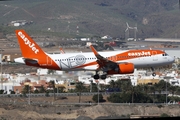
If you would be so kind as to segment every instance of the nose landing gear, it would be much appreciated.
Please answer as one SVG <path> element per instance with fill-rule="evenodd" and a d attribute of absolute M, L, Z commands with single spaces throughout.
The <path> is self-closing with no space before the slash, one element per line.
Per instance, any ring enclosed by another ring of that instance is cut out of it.
<path fill-rule="evenodd" d="M 155 71 L 153 67 L 151 67 L 152 73 L 153 71 L 152 76 L 155 77 L 156 75 Z"/>

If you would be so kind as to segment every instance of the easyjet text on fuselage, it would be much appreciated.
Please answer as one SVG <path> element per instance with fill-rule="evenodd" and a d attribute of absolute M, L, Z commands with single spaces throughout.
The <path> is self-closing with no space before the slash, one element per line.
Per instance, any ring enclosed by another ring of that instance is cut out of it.
<path fill-rule="evenodd" d="M 150 51 L 144 52 L 146 51 L 143 51 L 139 52 L 130 52 L 129 51 L 128 56 L 150 56 L 151 54 L 151 52 Z"/>

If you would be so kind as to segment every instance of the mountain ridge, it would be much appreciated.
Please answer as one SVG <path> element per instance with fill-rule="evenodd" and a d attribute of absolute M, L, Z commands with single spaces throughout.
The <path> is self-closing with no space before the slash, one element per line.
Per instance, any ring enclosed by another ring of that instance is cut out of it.
<path fill-rule="evenodd" d="M 31 0 L 31 3 L 27 0 L 19 0 L 13 1 L 0 1 L 0 14 L 1 18 L 0 20 L 0 24 L 7 24 L 14 20 L 26 20 L 35 22 L 32 25 L 24 26 L 19 27 L 28 30 L 43 31 L 47 31 L 48 28 L 55 32 L 64 33 L 72 35 L 76 35 L 78 30 L 79 36 L 100 36 L 109 35 L 115 37 L 121 38 L 125 38 L 126 21 L 130 25 L 128 26 L 133 27 L 137 24 L 138 31 L 136 36 L 141 38 L 154 37 L 159 37 L 172 38 L 180 33 L 178 28 L 180 27 L 180 23 L 177 22 L 180 20 L 178 5 L 178 0 L 158 0 L 160 1 L 154 0 L 149 1 L 145 0 L 110 0 L 112 1 L 106 0 L 72 0 L 53 0 L 53 2 L 48 0 Z M 130 30 L 129 37 L 134 37 L 134 31 Z M 17 29 L 18 27 L 14 28 Z"/>

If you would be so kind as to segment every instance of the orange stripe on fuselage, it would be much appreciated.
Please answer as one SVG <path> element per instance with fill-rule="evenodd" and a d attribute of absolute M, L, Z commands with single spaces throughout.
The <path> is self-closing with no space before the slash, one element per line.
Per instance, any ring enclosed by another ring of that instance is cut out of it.
<path fill-rule="evenodd" d="M 143 57 L 152 56 L 160 54 L 164 54 L 164 52 L 160 50 L 128 50 L 128 51 L 121 53 L 118 54 L 113 56 L 109 56 L 108 59 L 109 60 L 113 61 L 114 62 L 118 61 L 122 61 L 131 59 Z M 99 66 L 97 62 L 95 61 L 85 64 L 79 66 L 72 69 L 79 68 L 83 68 L 88 66 L 97 65 L 100 67 L 101 67 L 103 66 Z M 97 52 L 94 54 L 98 54 Z"/>

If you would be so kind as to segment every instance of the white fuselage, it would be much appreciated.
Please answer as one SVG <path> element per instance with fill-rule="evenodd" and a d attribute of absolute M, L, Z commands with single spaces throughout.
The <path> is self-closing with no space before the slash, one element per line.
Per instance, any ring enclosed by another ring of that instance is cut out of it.
<path fill-rule="evenodd" d="M 97 63 L 95 62 L 97 59 L 93 53 L 94 52 L 87 52 L 85 53 L 75 53 L 57 54 L 46 54 L 52 59 L 47 59 L 47 66 L 49 66 L 52 64 L 52 60 L 59 66 L 60 70 L 65 70 L 63 71 L 70 70 L 75 70 L 73 71 L 80 70 L 91 70 L 93 71 L 97 69 L 98 68 L 98 64 L 94 64 Z M 120 54 L 126 51 L 110 51 L 108 52 L 99 52 L 99 54 L 105 58 L 107 58 L 110 60 L 120 64 L 121 63 L 127 62 L 129 63 L 133 63 L 135 68 L 154 67 L 160 66 L 164 66 L 170 64 L 174 62 L 174 58 L 167 55 L 165 56 L 162 54 L 154 54 L 150 56 L 143 56 L 131 58 L 130 59 L 128 55 L 126 56 L 117 56 L 117 54 Z M 15 62 L 21 63 L 24 63 L 23 58 L 23 57 L 19 58 L 17 58 L 16 57 Z M 123 60 L 121 59 L 122 57 L 123 59 Z M 93 64 L 91 63 L 95 63 Z M 121 58 L 118 58 L 119 57 Z"/>
<path fill-rule="evenodd" d="M 82 67 L 77 68 L 75 67 L 81 66 L 85 64 L 87 64 L 97 60 L 93 53 L 89 52 L 90 53 L 76 53 L 58 54 L 48 54 L 60 67 L 63 70 L 73 69 L 76 70 L 96 70 L 98 66 L 96 65 L 98 64 L 92 65 L 86 65 Z M 174 62 L 174 58 L 173 58 L 169 56 L 163 56 L 162 54 L 158 54 L 150 56 L 135 57 L 130 59 L 129 60 L 128 56 L 120 56 L 123 58 L 127 58 L 124 60 L 116 60 L 118 59 L 116 55 L 125 51 L 111 51 L 109 52 L 99 52 L 100 55 L 106 58 L 110 57 L 109 59 L 118 63 L 129 62 L 134 64 L 135 68 L 150 67 L 162 66 L 170 64 Z M 49 63 L 51 63 L 50 61 Z M 114 57 L 111 57 L 112 56 Z M 77 69 L 74 69 L 75 68 Z"/>

